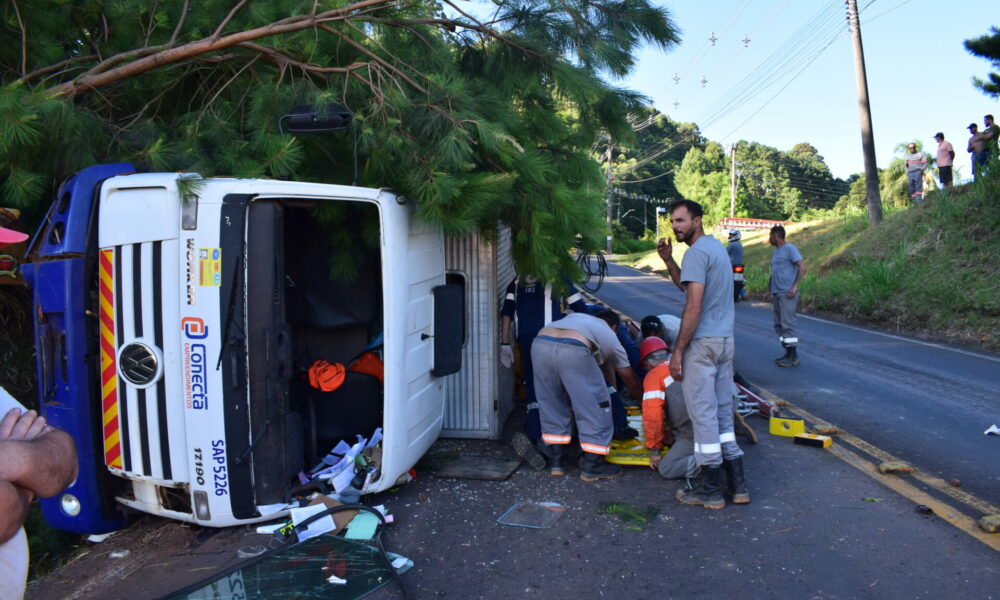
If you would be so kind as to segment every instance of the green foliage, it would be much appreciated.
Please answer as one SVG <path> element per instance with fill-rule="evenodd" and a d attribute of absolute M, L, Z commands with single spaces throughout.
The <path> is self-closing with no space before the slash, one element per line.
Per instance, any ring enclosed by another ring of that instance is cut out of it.
<path fill-rule="evenodd" d="M 144 2 L 133 0 L 114 2 L 49 0 L 36 3 L 17 20 L 7 7 L 7 26 L 0 33 L 0 203 L 26 207 L 37 217 L 60 180 L 91 163 L 130 160 L 143 170 L 180 170 L 208 175 L 285 178 L 347 184 L 354 183 L 354 134 L 357 138 L 358 185 L 391 188 L 416 202 L 419 217 L 440 224 L 449 235 L 494 231 L 498 222 L 511 226 L 518 269 L 551 281 L 577 270 L 567 251 L 581 234 L 586 248 L 600 247 L 607 229 L 601 219 L 604 179 L 590 149 L 600 134 L 628 142 L 633 134 L 627 114 L 641 110 L 643 97 L 605 82 L 601 75 L 623 76 L 629 72 L 640 44 L 669 48 L 679 39 L 666 11 L 643 0 L 556 1 L 522 0 L 487 6 L 488 21 L 442 17 L 440 3 L 423 0 L 401 3 L 379 0 L 362 6 L 284 0 L 235 6 L 231 3 Z M 326 106 L 337 102 L 355 113 L 354 132 L 293 137 L 278 131 L 278 119 L 296 105 Z M 233 43 L 233 33 L 265 32 Z M 312 10 L 328 16 L 320 23 L 309 19 Z M 287 29 L 276 34 L 268 27 L 277 24 Z"/>
<path fill-rule="evenodd" d="M 995 275 L 996 251 L 1000 241 L 1000 160 L 987 176 L 974 183 L 929 192 L 920 206 L 888 210 L 876 236 L 869 232 L 867 216 L 861 209 L 855 214 L 789 227 L 789 240 L 800 249 L 810 269 L 801 285 L 801 307 L 826 311 L 889 328 L 954 338 L 1000 350 L 1000 284 Z M 756 296 L 766 291 L 771 249 L 762 235 L 745 236 L 748 291 Z M 851 185 L 863 190 L 863 178 Z"/>
<path fill-rule="evenodd" d="M 619 151 L 615 161 L 613 186 L 624 191 L 626 195 L 616 194 L 614 199 L 621 215 L 633 211 L 625 224 L 635 235 L 641 235 L 641 229 L 654 221 L 657 206 L 663 206 L 666 202 L 682 197 L 675 186 L 675 174 L 688 150 L 693 147 L 703 148 L 704 140 L 695 124 L 687 123 L 678 123 L 652 108 L 645 108 L 630 115 L 630 121 L 635 132 L 635 140 L 629 145 L 618 144 L 615 149 Z"/>
<path fill-rule="evenodd" d="M 708 142 L 703 149 L 694 146 L 687 152 L 673 179 L 677 189 L 684 198 L 698 202 L 703 206 L 706 221 L 713 222 L 729 214 L 729 176 L 724 151 L 717 142 Z"/>
<path fill-rule="evenodd" d="M 656 519 L 660 511 L 656 506 L 639 507 L 623 502 L 603 502 L 598 505 L 598 514 L 611 515 L 615 516 L 624 523 L 624 527 L 626 531 L 642 531 Z"/>
<path fill-rule="evenodd" d="M 980 89 L 987 95 L 996 98 L 1000 98 L 1000 28 L 993 26 L 988 34 L 964 41 L 964 46 L 972 55 L 988 60 L 993 71 L 988 73 L 986 79 L 973 78 L 973 84 Z"/>

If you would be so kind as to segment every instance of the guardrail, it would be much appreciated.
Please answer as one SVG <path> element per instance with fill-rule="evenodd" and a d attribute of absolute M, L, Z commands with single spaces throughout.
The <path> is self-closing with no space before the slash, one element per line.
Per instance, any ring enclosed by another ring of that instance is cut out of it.
<path fill-rule="evenodd" d="M 748 218 L 725 217 L 716 224 L 715 230 L 720 231 L 733 229 L 744 230 L 749 230 L 770 229 L 776 225 L 786 226 L 788 221 Z"/>

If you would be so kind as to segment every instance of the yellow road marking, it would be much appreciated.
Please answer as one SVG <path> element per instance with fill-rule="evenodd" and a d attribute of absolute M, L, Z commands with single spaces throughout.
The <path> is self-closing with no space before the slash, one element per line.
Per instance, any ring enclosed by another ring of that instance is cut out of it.
<path fill-rule="evenodd" d="M 766 390 L 759 389 L 760 395 L 772 403 L 797 414 L 818 428 L 835 427 L 838 431 L 835 441 L 827 451 L 894 491 L 918 504 L 930 507 L 938 517 L 995 550 L 1000 552 L 1000 535 L 987 533 L 980 529 L 976 521 L 916 487 L 900 476 L 881 474 L 874 465 L 836 442 L 843 442 L 883 462 L 903 460 L 843 430 L 839 427 L 796 406 Z M 983 514 L 1000 514 L 1000 508 L 944 481 L 915 468 L 909 475 L 928 486 Z M 623 319 L 636 320 L 619 311 Z"/>
<path fill-rule="evenodd" d="M 1000 514 L 1000 508 L 961 489 L 952 485 L 940 478 L 933 476 L 915 467 L 910 475 L 925 484 L 984 514 Z M 785 401 L 782 401 L 790 411 L 794 412 L 819 428 L 834 427 L 838 430 L 837 439 L 883 462 L 888 461 L 906 461 L 891 454 L 845 431 L 833 424 Z M 761 390 L 763 395 L 773 402 L 777 397 L 765 390 Z"/>
<path fill-rule="evenodd" d="M 976 521 L 914 486 L 897 475 L 882 475 L 873 464 L 835 442 L 827 451 L 889 488 L 908 499 L 931 508 L 938 517 L 995 550 L 1000 552 L 1000 536 L 986 533 L 979 528 Z"/>
<path fill-rule="evenodd" d="M 1000 536 L 984 532 L 973 518 L 967 516 L 949 505 L 919 489 L 900 476 L 881 474 L 876 466 L 838 443 L 847 444 L 882 461 L 901 460 L 891 454 L 788 402 L 761 388 L 760 395 L 773 402 L 780 401 L 783 409 L 787 409 L 820 428 L 837 427 L 836 441 L 827 451 L 894 491 L 918 504 L 929 506 L 938 517 L 995 550 L 1000 551 Z M 1000 514 L 1000 509 L 985 501 L 940 479 L 914 468 L 910 476 L 966 505 L 973 510 L 986 514 Z"/>

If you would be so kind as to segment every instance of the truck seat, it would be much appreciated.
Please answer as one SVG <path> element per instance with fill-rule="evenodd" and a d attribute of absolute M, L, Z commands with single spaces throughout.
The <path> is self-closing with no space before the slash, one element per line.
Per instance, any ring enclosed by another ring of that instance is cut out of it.
<path fill-rule="evenodd" d="M 383 393 L 382 384 L 375 376 L 354 372 L 347 372 L 343 384 L 337 389 L 330 392 L 323 392 L 310 387 L 306 393 L 306 398 L 315 428 L 316 457 L 323 457 L 342 439 L 349 444 L 355 444 L 357 434 L 369 439 L 375 429 L 382 426 L 383 412 Z"/>

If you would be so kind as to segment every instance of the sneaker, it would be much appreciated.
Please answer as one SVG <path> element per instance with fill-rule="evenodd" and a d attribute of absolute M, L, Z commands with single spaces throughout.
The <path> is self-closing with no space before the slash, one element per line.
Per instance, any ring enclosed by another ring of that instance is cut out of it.
<path fill-rule="evenodd" d="M 511 441 L 511 445 L 518 456 L 531 466 L 534 470 L 544 470 L 546 466 L 546 459 L 537 449 L 534 444 L 525 433 L 519 431 L 514 434 Z"/>

